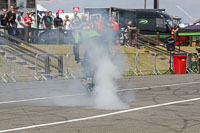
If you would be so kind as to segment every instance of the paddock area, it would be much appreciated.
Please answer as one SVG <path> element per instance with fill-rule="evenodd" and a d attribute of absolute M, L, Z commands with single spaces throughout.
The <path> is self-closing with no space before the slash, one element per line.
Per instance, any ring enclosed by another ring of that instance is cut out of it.
<path fill-rule="evenodd" d="M 200 75 L 196 74 L 188 74 L 186 75 L 163 75 L 145 76 L 123 77 L 117 80 L 117 93 L 122 101 L 130 107 L 113 110 L 103 109 L 97 109 L 93 98 L 87 95 L 85 88 L 81 84 L 80 79 L 57 80 L 10 83 L 0 83 L 0 133 L 8 132 L 25 133 L 199 133 L 200 129 Z"/>

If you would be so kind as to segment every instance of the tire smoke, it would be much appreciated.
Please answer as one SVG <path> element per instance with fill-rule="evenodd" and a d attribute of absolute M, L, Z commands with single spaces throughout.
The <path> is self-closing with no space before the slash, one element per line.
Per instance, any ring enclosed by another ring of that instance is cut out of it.
<path fill-rule="evenodd" d="M 116 65 L 124 62 L 117 60 L 113 57 L 109 49 L 109 45 L 106 45 L 106 43 L 102 41 L 104 39 L 94 38 L 96 39 L 91 39 L 85 42 L 84 44 L 85 50 L 86 55 L 87 53 L 87 60 L 91 67 L 91 71 L 94 70 L 94 74 L 95 92 L 93 99 L 94 97 L 95 108 L 100 109 L 122 109 L 130 107 L 127 104 L 123 103 L 119 96 L 117 94 L 117 86 L 115 81 L 119 78 L 121 77 L 120 68 L 121 65 Z"/>

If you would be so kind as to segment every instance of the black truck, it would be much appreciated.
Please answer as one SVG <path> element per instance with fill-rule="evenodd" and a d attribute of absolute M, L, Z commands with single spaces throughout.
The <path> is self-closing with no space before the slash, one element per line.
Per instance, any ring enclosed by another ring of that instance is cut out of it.
<path fill-rule="evenodd" d="M 140 33 L 153 38 L 156 38 L 157 34 L 158 31 L 160 35 L 160 40 L 165 42 L 170 36 L 172 27 L 173 27 L 173 20 L 165 11 L 165 9 L 127 9 L 112 7 L 106 7 L 98 8 L 90 7 L 84 9 L 84 13 L 88 14 L 90 17 L 90 18 L 96 15 L 100 15 L 104 21 L 109 21 L 110 16 L 111 17 L 115 17 L 115 18 L 119 24 L 119 26 L 121 33 L 120 39 L 120 43 L 124 43 L 125 36 L 127 24 L 130 20 L 133 22 L 137 29 L 139 29 Z"/>

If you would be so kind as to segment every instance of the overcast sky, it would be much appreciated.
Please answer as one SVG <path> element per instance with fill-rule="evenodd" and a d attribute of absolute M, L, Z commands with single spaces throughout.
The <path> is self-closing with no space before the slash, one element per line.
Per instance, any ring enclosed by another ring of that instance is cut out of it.
<path fill-rule="evenodd" d="M 52 10 L 53 12 L 57 12 L 58 9 L 62 9 L 66 12 L 64 13 L 71 12 L 72 12 L 73 7 L 80 7 L 81 11 L 83 11 L 84 7 L 89 7 L 93 6 L 98 7 L 109 7 L 109 6 L 126 8 L 139 9 L 144 8 L 144 0 L 37 0 L 39 4 L 43 5 L 43 6 L 49 10 Z M 200 4 L 200 0 L 160 0 L 159 3 L 159 8 L 162 9 L 166 9 L 167 12 L 175 16 L 178 16 L 182 18 L 184 22 L 190 23 L 192 21 L 191 17 L 195 18 L 196 19 L 200 18 L 200 8 L 199 10 Z M 147 2 L 147 8 L 153 9 L 153 1 L 155 0 L 146 0 Z M 185 14 L 184 11 L 186 12 L 191 16 L 190 18 L 186 15 Z M 177 9 L 177 5 L 184 10 L 182 11 L 178 8 Z"/>

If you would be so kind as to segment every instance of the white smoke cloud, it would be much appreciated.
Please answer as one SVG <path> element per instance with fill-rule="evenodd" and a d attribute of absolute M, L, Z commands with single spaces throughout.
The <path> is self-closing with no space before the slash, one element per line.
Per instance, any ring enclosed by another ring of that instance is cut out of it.
<path fill-rule="evenodd" d="M 88 55 L 87 60 L 95 71 L 94 75 L 95 91 L 94 98 L 95 108 L 100 109 L 121 109 L 128 108 L 128 105 L 122 102 L 122 101 L 118 95 L 116 89 L 117 91 L 116 79 L 120 78 L 121 74 L 120 69 L 124 69 L 119 67 L 124 66 L 122 65 L 116 65 L 118 64 L 123 64 L 122 59 L 120 63 L 118 62 L 120 61 L 115 61 L 109 50 L 108 42 L 106 45 L 102 40 L 97 38 L 98 39 L 95 39 L 89 40 L 84 43 L 85 51 L 86 51 Z M 119 63 L 114 63 L 117 62 Z"/>

